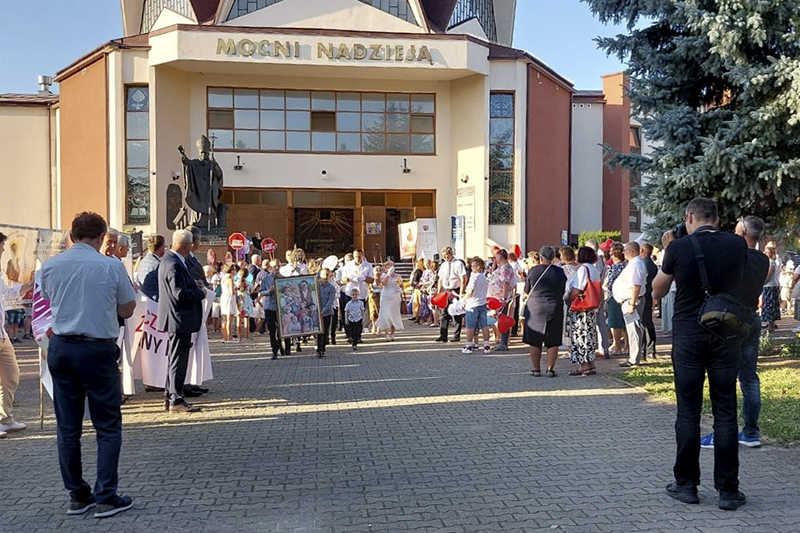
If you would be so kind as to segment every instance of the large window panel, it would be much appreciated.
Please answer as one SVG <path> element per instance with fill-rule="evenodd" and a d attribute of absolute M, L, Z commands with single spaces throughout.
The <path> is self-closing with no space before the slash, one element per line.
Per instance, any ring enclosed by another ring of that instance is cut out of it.
<path fill-rule="evenodd" d="M 125 159 L 126 170 L 125 193 L 125 219 L 127 224 L 148 224 L 150 220 L 150 143 L 149 112 L 149 88 L 145 86 L 128 86 L 126 90 L 126 102 L 125 125 L 126 146 Z"/>
<path fill-rule="evenodd" d="M 208 87 L 207 127 L 208 135 L 216 138 L 215 149 L 227 151 L 299 152 L 393 154 L 411 154 L 434 155 L 436 148 L 435 95 L 431 94 L 320 91 Z M 147 122 L 134 117 L 129 122 L 130 131 L 147 131 Z"/>
<path fill-rule="evenodd" d="M 493 225 L 508 225 L 513 224 L 514 212 L 513 208 L 515 192 L 514 183 L 514 154 L 515 150 L 514 95 L 509 93 L 491 93 L 490 98 L 490 135 L 489 158 L 490 173 L 489 180 L 489 223 Z"/>

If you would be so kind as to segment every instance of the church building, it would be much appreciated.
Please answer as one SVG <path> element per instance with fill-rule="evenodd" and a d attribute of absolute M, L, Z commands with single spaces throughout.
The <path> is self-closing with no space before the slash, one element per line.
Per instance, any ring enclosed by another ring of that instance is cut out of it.
<path fill-rule="evenodd" d="M 400 255 L 399 223 L 434 218 L 439 246 L 450 243 L 454 217 L 463 225 L 464 243 L 458 254 L 486 256 L 494 246 L 531 250 L 545 244 L 557 244 L 570 234 L 572 83 L 530 54 L 512 47 L 517 0 L 121 0 L 124 36 L 104 44 L 64 68 L 56 76 L 60 92 L 57 119 L 59 157 L 55 188 L 56 222 L 65 228 L 75 213 L 89 208 L 105 215 L 115 228 L 167 234 L 181 223 L 186 194 L 180 145 L 191 160 L 198 157 L 196 143 L 201 134 L 208 138 L 223 177 L 227 232 L 243 230 L 274 238 L 281 250 L 298 245 L 315 258 L 344 253 L 348 248 L 363 247 L 369 259 Z"/>

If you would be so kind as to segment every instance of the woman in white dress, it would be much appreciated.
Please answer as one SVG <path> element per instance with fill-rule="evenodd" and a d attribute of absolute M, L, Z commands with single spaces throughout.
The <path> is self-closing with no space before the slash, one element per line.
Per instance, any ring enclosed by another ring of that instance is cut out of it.
<path fill-rule="evenodd" d="M 396 331 L 404 329 L 400 308 L 401 303 L 402 279 L 395 272 L 393 261 L 388 261 L 383 264 L 383 269 L 384 273 L 381 277 L 381 283 L 383 287 L 380 298 L 380 309 L 378 319 L 375 325 L 381 330 L 386 331 L 386 341 L 394 341 Z"/>
<path fill-rule="evenodd" d="M 221 288 L 220 301 L 220 310 L 222 317 L 222 322 L 223 342 L 228 342 L 232 341 L 232 333 L 238 312 L 237 295 L 234 286 L 233 274 L 236 270 L 236 265 L 228 265 L 223 267 L 223 273 L 220 283 Z"/>

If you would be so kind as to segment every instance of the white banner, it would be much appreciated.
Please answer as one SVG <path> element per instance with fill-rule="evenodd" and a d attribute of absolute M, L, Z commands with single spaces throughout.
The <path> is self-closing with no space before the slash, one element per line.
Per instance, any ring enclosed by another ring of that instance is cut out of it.
<path fill-rule="evenodd" d="M 139 313 L 139 306 L 137 306 L 138 325 L 134 331 L 129 373 L 135 378 L 141 378 L 145 385 L 163 388 L 166 382 L 169 350 L 168 349 L 169 337 L 168 333 L 160 331 L 156 328 L 159 304 L 142 295 L 143 312 Z M 203 319 L 200 331 L 193 334 L 186 379 L 187 384 L 200 385 L 205 381 L 213 379 L 213 375 L 207 331 L 205 323 L 210 312 L 215 296 L 212 291 L 206 290 L 206 299 L 203 303 Z"/>

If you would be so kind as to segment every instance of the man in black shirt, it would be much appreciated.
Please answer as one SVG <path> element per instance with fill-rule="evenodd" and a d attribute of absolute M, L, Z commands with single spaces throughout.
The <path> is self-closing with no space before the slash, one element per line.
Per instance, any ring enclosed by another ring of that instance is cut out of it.
<path fill-rule="evenodd" d="M 641 246 L 640 255 L 647 270 L 646 287 L 646 292 L 644 296 L 644 308 L 642 318 L 642 324 L 646 330 L 647 342 L 644 352 L 644 359 L 646 359 L 647 352 L 650 351 L 653 357 L 656 358 L 656 352 L 657 340 L 655 327 L 653 319 L 653 306 L 652 283 L 659 271 L 658 267 L 652 259 L 653 247 L 650 243 L 643 243 Z"/>
<path fill-rule="evenodd" d="M 745 239 L 748 247 L 748 263 L 743 275 L 741 301 L 752 313 L 750 335 L 742 342 L 738 377 L 742 395 L 742 407 L 744 422 L 743 430 L 738 435 L 738 443 L 749 447 L 761 447 L 758 423 L 761 407 L 760 382 L 757 372 L 757 365 L 761 327 L 761 321 L 758 311 L 758 304 L 769 269 L 769 258 L 756 247 L 764 232 L 764 222 L 755 216 L 748 216 L 739 220 L 734 232 Z M 714 449 L 714 432 L 700 439 L 702 448 Z"/>
<path fill-rule="evenodd" d="M 742 280 L 748 258 L 747 245 L 742 237 L 718 231 L 717 203 L 707 198 L 696 198 L 687 205 L 685 220 L 689 237 L 675 239 L 666 250 L 662 268 L 653 283 L 653 298 L 659 298 L 666 295 L 674 278 L 677 287 L 673 320 L 674 334 L 672 354 L 677 402 L 676 436 L 677 454 L 674 470 L 675 481 L 666 487 L 670 496 L 685 503 L 699 504 L 697 487 L 700 483 L 700 423 L 705 375 L 708 374 L 715 428 L 715 460 L 714 475 L 715 487 L 719 492 L 719 508 L 727 510 L 737 509 L 747 501 L 745 495 L 739 491 L 736 387 L 741 341 L 724 342 L 698 324 L 698 314 L 705 299 L 691 238 L 696 238 L 704 256 L 711 294 L 726 292 L 741 298 Z"/>

